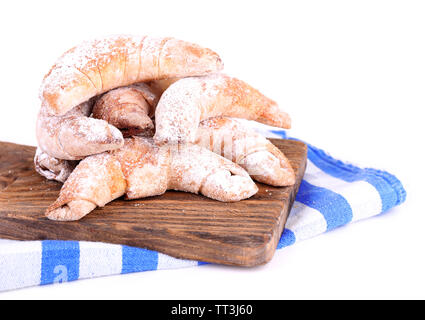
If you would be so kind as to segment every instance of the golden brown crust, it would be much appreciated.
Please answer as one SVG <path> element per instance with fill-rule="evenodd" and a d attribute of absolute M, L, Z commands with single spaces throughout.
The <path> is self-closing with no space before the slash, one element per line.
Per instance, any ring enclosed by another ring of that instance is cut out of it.
<path fill-rule="evenodd" d="M 59 159 L 52 157 L 43 151 L 39 148 L 37 148 L 34 158 L 34 162 L 35 170 L 41 175 L 50 180 L 55 180 L 59 182 L 65 182 L 77 164 L 77 161 L 71 161 Z"/>
<path fill-rule="evenodd" d="M 46 211 L 46 216 L 51 219 L 58 220 L 76 220 L 87 214 L 97 206 L 102 206 L 125 193 L 129 199 L 159 195 L 170 189 L 203 194 L 208 197 L 222 201 L 237 201 L 248 198 L 257 192 L 258 188 L 248 175 L 241 167 L 222 157 L 196 145 L 187 144 L 183 145 L 166 145 L 158 146 L 154 144 L 152 139 L 133 137 L 125 141 L 124 147 L 118 150 L 88 157 L 81 161 L 65 183 L 61 190 L 59 197 Z"/>
<path fill-rule="evenodd" d="M 50 114 L 44 105 L 39 112 L 36 125 L 36 134 L 39 147 L 50 156 L 58 159 L 71 160 L 80 160 L 86 156 L 102 152 L 119 148 L 123 145 L 124 141 L 122 133 L 116 128 L 105 121 L 88 117 L 91 111 L 91 102 L 86 102 L 72 109 L 64 115 L 60 116 Z"/>
<path fill-rule="evenodd" d="M 158 38 L 121 35 L 87 41 L 65 52 L 59 59 L 44 78 L 40 90 L 40 98 L 51 112 L 58 115 L 63 114 L 80 104 L 95 96 L 115 88 L 139 82 L 168 78 L 202 75 L 220 71 L 223 66 L 219 56 L 213 51 L 194 44 L 171 38 Z"/>
<path fill-rule="evenodd" d="M 268 140 L 253 130 L 244 125 L 240 120 L 226 117 L 217 117 L 204 120 L 200 124 L 195 143 L 216 153 L 236 163 L 245 169 L 250 175 L 254 179 L 260 182 L 275 186 L 287 186 L 295 184 L 295 174 L 288 160 L 283 153 Z"/>
<path fill-rule="evenodd" d="M 46 215 L 49 219 L 67 221 L 76 220 L 80 219 L 91 211 L 97 206 L 102 207 L 107 203 L 123 195 L 125 192 L 127 184 L 121 169 L 120 163 L 108 153 L 101 154 L 88 157 L 81 161 L 63 185 L 58 198 L 46 211 Z"/>
<path fill-rule="evenodd" d="M 200 121 L 212 117 L 225 116 L 255 120 L 270 125 L 285 128 L 290 128 L 291 123 L 289 115 L 281 110 L 274 101 L 266 97 L 243 81 L 221 74 L 215 74 L 201 77 L 190 77 L 182 79 L 174 83 L 163 93 L 157 106 L 155 116 L 156 123 L 155 142 L 194 142 Z"/>
<path fill-rule="evenodd" d="M 200 123 L 195 143 L 212 151 L 242 166 L 256 180 L 274 186 L 287 186 L 295 183 L 295 174 L 289 162 L 282 152 L 266 139 L 244 125 L 237 119 L 221 116 L 213 118 L 208 118 Z M 122 107 L 123 102 L 131 102 L 131 106 L 136 105 L 142 105 L 145 101 L 142 95 L 133 95 L 129 87 L 123 87 L 108 92 L 97 102 L 93 112 L 94 116 L 105 120 L 126 132 L 133 129 L 132 133 L 137 133 L 134 123 L 137 121 L 142 124 L 137 127 L 143 129 L 144 122 L 139 120 L 146 116 L 146 108 L 140 107 L 133 112 L 131 109 Z M 239 100 L 247 98 L 241 95 L 242 88 L 234 88 L 242 86 L 239 81 L 228 81 L 230 86 L 223 86 L 224 91 L 230 90 L 236 94 L 226 93 L 224 95 L 233 97 L 233 104 L 240 105 L 244 103 Z M 177 80 L 170 81 L 155 81 L 156 85 L 165 88 Z M 260 101 L 265 99 L 260 96 Z"/>
<path fill-rule="evenodd" d="M 105 120 L 110 124 L 121 130 L 124 136 L 135 135 L 140 133 L 153 131 L 154 125 L 150 117 L 154 115 L 154 111 L 159 98 L 156 92 L 143 83 L 122 87 L 109 91 L 101 96 L 96 102 L 91 113 L 93 118 Z"/>

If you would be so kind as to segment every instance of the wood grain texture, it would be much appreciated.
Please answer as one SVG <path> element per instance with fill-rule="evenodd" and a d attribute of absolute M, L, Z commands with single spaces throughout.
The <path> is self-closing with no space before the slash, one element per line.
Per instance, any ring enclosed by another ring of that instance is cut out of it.
<path fill-rule="evenodd" d="M 1 153 L 0 158 L 0 238 L 20 240 L 42 240 L 46 239 L 94 241 L 114 243 L 146 248 L 159 251 L 175 257 L 230 265 L 253 266 L 266 263 L 272 258 L 297 191 L 305 170 L 307 153 L 306 145 L 296 140 L 270 140 L 283 151 L 289 159 L 297 175 L 297 185 L 290 187 L 279 188 L 258 184 L 260 190 L 253 198 L 235 203 L 224 203 L 212 200 L 202 196 L 181 192 L 168 191 L 161 196 L 129 201 L 118 199 L 103 208 L 98 208 L 80 221 L 72 222 L 58 222 L 48 220 L 44 215 L 45 210 L 56 198 L 61 187 L 60 183 L 47 180 L 36 173 L 33 166 L 34 147 L 25 146 L 0 142 Z"/>

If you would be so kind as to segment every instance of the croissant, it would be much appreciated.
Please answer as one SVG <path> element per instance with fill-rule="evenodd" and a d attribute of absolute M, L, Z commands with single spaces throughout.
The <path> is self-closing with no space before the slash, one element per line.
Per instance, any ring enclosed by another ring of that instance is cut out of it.
<path fill-rule="evenodd" d="M 92 111 L 92 117 L 105 120 L 110 124 L 121 130 L 124 136 L 126 137 L 142 133 L 143 132 L 153 131 L 154 125 L 151 118 L 154 114 L 156 105 L 159 99 L 159 95 L 147 85 L 143 83 L 136 84 L 111 90 L 100 97 L 95 104 Z"/>
<path fill-rule="evenodd" d="M 115 88 L 139 82 L 178 77 L 197 76 L 220 71 L 223 65 L 218 55 L 210 49 L 203 48 L 197 45 L 172 38 L 155 38 L 143 36 L 117 35 L 85 42 L 64 53 L 50 70 L 43 80 L 40 90 L 40 99 L 53 114 L 62 115 L 76 106 L 96 96 Z"/>
<path fill-rule="evenodd" d="M 124 146 L 120 149 L 87 157 L 79 163 L 64 184 L 57 200 L 46 210 L 46 215 L 49 219 L 67 221 L 80 219 L 97 207 L 101 207 L 113 200 L 125 194 L 128 199 L 132 199 L 158 195 L 162 194 L 169 189 L 203 194 L 207 197 L 221 201 L 237 201 L 248 198 L 255 194 L 259 190 L 244 169 L 228 160 L 199 146 L 190 144 L 178 145 L 155 145 L 152 139 L 137 137 L 125 139 Z"/>
<path fill-rule="evenodd" d="M 295 183 L 295 174 L 288 160 L 282 152 L 268 140 L 264 137 L 245 125 L 237 119 L 225 117 L 218 117 L 204 120 L 200 124 L 195 143 L 212 151 L 236 163 L 245 169 L 253 179 L 266 184 L 274 186 L 289 186 Z"/>
<path fill-rule="evenodd" d="M 39 148 L 37 148 L 35 153 L 34 162 L 35 170 L 41 175 L 50 180 L 55 180 L 62 183 L 66 181 L 66 180 L 77 165 L 77 161 L 71 161 L 59 159 L 50 156 Z"/>
<path fill-rule="evenodd" d="M 39 112 L 36 125 L 36 132 L 39 148 L 53 158 L 68 160 L 79 160 L 89 155 L 119 148 L 123 145 L 124 141 L 123 135 L 118 129 L 104 121 L 88 117 L 91 111 L 93 101 L 89 100 L 72 109 L 62 116 L 51 115 L 45 106 L 42 106 Z"/>
<path fill-rule="evenodd" d="M 295 183 L 295 174 L 288 160 L 281 151 L 265 138 L 236 119 L 221 116 L 204 120 L 200 123 L 194 143 L 206 148 L 240 165 L 256 180 L 260 182 L 275 186 L 287 186 Z M 103 115 L 103 119 L 108 120 L 111 118 L 110 114 L 121 107 L 117 101 L 125 100 L 126 91 L 117 91 L 115 99 L 110 101 L 110 104 L 105 108 L 103 103 L 98 106 L 98 112 Z M 119 115 L 126 120 L 130 116 L 136 119 L 146 117 L 146 112 L 143 108 L 139 108 L 128 114 L 126 109 Z M 136 105 L 141 104 L 145 99 L 139 95 L 134 97 L 132 103 Z M 161 81 L 161 86 L 167 87 L 170 82 Z M 128 130 L 129 126 L 125 122 L 121 129 Z M 160 84 L 159 80 L 156 84 Z"/>
<path fill-rule="evenodd" d="M 61 159 L 51 156 L 38 147 L 34 159 L 34 164 L 37 172 L 48 179 L 64 182 L 76 166 L 76 161 L 70 161 L 62 159 L 77 159 L 89 155 L 121 147 L 125 143 L 116 128 L 120 129 L 124 136 L 143 133 L 153 135 L 153 123 L 149 116 L 153 114 L 159 97 L 153 90 L 143 83 L 139 83 L 130 86 L 118 88 L 107 92 L 97 100 L 93 108 L 90 107 L 91 101 L 82 104 L 74 108 L 63 116 L 52 116 L 43 109 L 40 113 L 37 128 L 40 144 L 50 153 L 60 157 Z M 91 138 L 84 138 L 79 130 L 82 126 L 86 127 L 90 126 L 92 130 L 97 132 L 96 151 L 90 143 Z M 118 137 L 114 146 L 106 142 L 111 140 L 109 134 Z M 92 112 L 92 118 L 105 120 L 113 126 L 108 126 L 105 122 L 92 119 L 87 117 Z M 79 156 L 69 150 L 63 149 L 71 147 L 79 152 Z M 65 142 L 62 136 L 61 131 L 69 133 Z M 110 130 L 103 130 L 98 128 L 103 127 Z M 102 139 L 102 133 L 107 136 Z"/>
<path fill-rule="evenodd" d="M 71 160 L 80 159 L 85 156 L 119 148 L 123 143 L 123 138 L 116 128 L 91 120 L 85 119 L 86 114 L 72 121 L 72 124 L 67 124 L 61 116 L 68 118 L 66 114 L 75 107 L 86 102 L 90 99 L 112 89 L 144 81 L 151 81 L 157 79 L 203 75 L 221 70 L 223 65 L 218 55 L 210 49 L 203 48 L 197 45 L 172 38 L 159 38 L 118 35 L 85 42 L 64 53 L 53 66 L 43 80 L 40 89 L 40 97 L 42 105 L 37 122 L 37 136 L 38 144 L 44 152 L 55 158 Z M 77 141 L 73 141 L 74 134 Z M 61 139 L 58 134 L 64 135 Z M 81 128 L 81 133 L 76 132 Z M 65 127 L 59 130 L 59 126 Z"/>
<path fill-rule="evenodd" d="M 291 121 L 288 114 L 280 110 L 277 104 L 272 100 L 266 97 L 243 81 L 221 74 L 216 74 L 200 77 L 190 77 L 178 80 L 165 90 L 158 103 L 155 114 L 156 130 L 154 138 L 157 143 L 170 142 L 193 142 L 196 138 L 199 122 L 210 117 L 226 116 L 258 121 L 268 125 L 285 128 L 290 128 Z"/>

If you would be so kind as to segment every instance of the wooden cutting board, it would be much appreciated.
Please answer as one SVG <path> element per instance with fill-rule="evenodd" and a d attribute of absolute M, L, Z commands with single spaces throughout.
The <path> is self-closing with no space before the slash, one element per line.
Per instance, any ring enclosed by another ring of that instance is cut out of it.
<path fill-rule="evenodd" d="M 252 266 L 266 263 L 272 258 L 297 191 L 305 170 L 307 151 L 306 145 L 298 141 L 282 140 L 271 140 L 286 154 L 295 170 L 297 177 L 297 184 L 292 187 L 276 188 L 258 183 L 259 191 L 253 198 L 236 203 L 224 203 L 189 193 L 168 191 L 161 196 L 129 201 L 118 199 L 103 208 L 98 208 L 80 221 L 72 222 L 57 222 L 48 220 L 44 215 L 45 208 L 56 199 L 61 187 L 60 183 L 46 180 L 35 172 L 33 166 L 34 147 L 0 142 L 0 238 L 19 240 L 76 240 L 95 241 L 128 245 L 156 250 L 180 258 L 191 259 L 229 265 Z"/>

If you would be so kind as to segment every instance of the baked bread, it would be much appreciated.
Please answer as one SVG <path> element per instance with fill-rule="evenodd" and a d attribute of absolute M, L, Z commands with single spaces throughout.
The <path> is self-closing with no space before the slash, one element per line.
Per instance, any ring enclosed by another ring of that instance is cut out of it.
<path fill-rule="evenodd" d="M 213 74 L 208 76 L 198 77 L 190 77 L 178 80 L 165 90 L 158 103 L 155 114 L 156 130 L 154 138 L 156 142 L 194 142 L 200 121 L 211 117 L 226 116 L 258 121 L 265 124 L 283 128 L 290 128 L 291 123 L 289 115 L 280 109 L 274 101 L 266 97 L 257 90 L 242 81 L 223 74 Z"/>
<path fill-rule="evenodd" d="M 41 107 L 37 122 L 37 137 L 39 145 L 34 161 L 37 171 L 49 179 L 65 182 L 56 201 L 45 212 L 49 219 L 67 221 L 80 219 L 96 208 L 124 195 L 127 200 L 159 195 L 170 189 L 201 194 L 215 200 L 230 202 L 249 198 L 259 190 L 249 174 L 259 181 L 276 186 L 292 185 L 296 177 L 286 157 L 266 139 L 245 127 L 238 120 L 227 117 L 244 118 L 283 128 L 290 128 L 290 117 L 278 107 L 276 103 L 242 81 L 219 73 L 224 67 L 218 55 L 209 49 L 173 38 L 159 38 L 119 35 L 85 42 L 62 55 L 44 78 L 40 90 Z M 142 133 L 148 137 L 133 136 Z"/>
<path fill-rule="evenodd" d="M 195 144 L 208 149 L 230 160 L 244 168 L 253 179 L 266 184 L 274 186 L 289 186 L 295 183 L 295 174 L 288 160 L 282 152 L 267 139 L 242 123 L 239 119 L 224 117 L 217 117 L 204 120 L 200 123 Z"/>
<path fill-rule="evenodd" d="M 69 115 L 75 113 L 73 109 L 87 103 L 95 97 L 112 89 L 141 82 L 159 79 L 203 75 L 221 70 L 223 65 L 218 55 L 213 51 L 194 44 L 172 38 L 156 38 L 141 36 L 117 35 L 85 42 L 64 53 L 53 66 L 43 80 L 40 90 L 41 108 L 37 122 L 37 138 L 39 147 L 50 156 L 60 159 L 71 160 L 81 159 L 85 156 L 119 148 L 123 143 L 123 136 L 116 128 L 94 119 L 86 119 L 86 115 L 77 110 L 79 116 L 70 122 Z"/>
<path fill-rule="evenodd" d="M 163 194 L 168 189 L 202 194 L 210 198 L 227 202 L 237 201 L 248 198 L 255 194 L 259 190 L 244 169 L 224 158 L 196 145 L 189 144 L 156 146 L 151 138 L 134 137 L 125 139 L 125 144 L 121 149 L 87 157 L 79 163 L 64 184 L 57 200 L 46 210 L 46 215 L 49 219 L 65 221 L 77 220 L 86 215 L 98 206 L 102 207 L 107 203 L 125 194 L 128 200 Z"/>
<path fill-rule="evenodd" d="M 40 89 L 40 99 L 49 111 L 57 115 L 63 115 L 74 107 L 96 96 L 115 88 L 146 81 L 178 77 L 197 76 L 220 71 L 223 65 L 218 55 L 210 49 L 203 48 L 195 44 L 171 38 L 154 38 L 146 36 L 117 35 L 85 42 L 64 53 L 45 76 Z"/>
<path fill-rule="evenodd" d="M 156 105 L 159 99 L 159 94 L 144 83 L 139 83 L 133 85 L 122 87 L 109 91 L 101 96 L 94 105 L 92 112 L 92 117 L 104 120 L 110 124 L 121 130 L 124 136 L 127 137 L 142 133 L 153 132 L 154 128 L 153 122 L 151 118 L 154 114 Z"/>
<path fill-rule="evenodd" d="M 39 112 L 36 125 L 36 132 L 39 148 L 50 156 L 58 159 L 69 160 L 79 160 L 85 157 L 85 156 L 119 148 L 123 145 L 124 141 L 123 135 L 118 129 L 104 121 L 88 117 L 92 109 L 93 100 L 90 100 L 77 106 L 61 116 L 54 115 L 49 112 L 45 106 L 42 106 Z"/>
<path fill-rule="evenodd" d="M 55 180 L 64 183 L 67 179 L 76 166 L 79 161 L 71 161 L 59 159 L 50 156 L 37 147 L 34 159 L 34 163 L 35 169 L 39 174 L 43 176 L 49 180 Z"/>
<path fill-rule="evenodd" d="M 238 119 L 220 116 L 221 117 L 211 118 L 204 120 L 200 123 L 194 143 L 206 148 L 240 165 L 256 180 L 260 182 L 275 186 L 287 186 L 295 183 L 295 174 L 289 162 L 282 152 L 277 148 L 268 140 L 245 125 Z M 144 118 L 150 119 L 147 115 L 147 109 L 142 107 L 133 108 L 133 106 L 146 105 L 143 95 L 135 95 L 128 99 L 128 88 L 123 88 L 110 91 L 114 94 L 114 99 L 111 99 L 108 104 L 103 103 L 98 105 L 98 113 L 102 115 L 102 119 L 106 120 L 110 123 L 118 127 L 125 132 L 132 131 L 137 134 L 137 130 L 131 129 L 135 127 L 134 122 L 140 122 L 138 126 L 144 134 L 147 130 L 143 128 Z M 122 105 L 121 101 L 131 101 L 130 110 L 121 107 Z M 159 91 L 163 91 L 169 86 L 170 82 L 162 82 Z M 115 122 L 111 122 L 112 115 L 117 115 Z"/>

